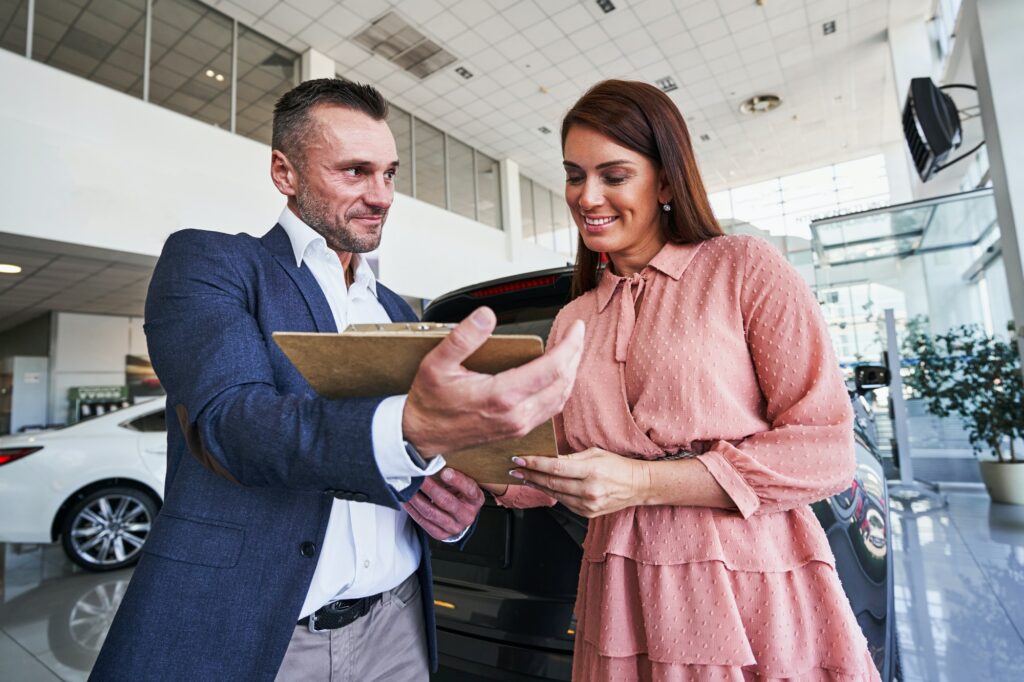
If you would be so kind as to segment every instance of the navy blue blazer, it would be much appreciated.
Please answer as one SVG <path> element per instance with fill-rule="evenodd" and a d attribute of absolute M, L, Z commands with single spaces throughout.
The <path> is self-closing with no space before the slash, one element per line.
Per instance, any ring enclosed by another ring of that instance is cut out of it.
<path fill-rule="evenodd" d="M 384 397 L 333 401 L 319 398 L 270 337 L 274 331 L 337 332 L 327 300 L 307 266 L 297 267 L 287 234 L 279 224 L 261 238 L 193 230 L 179 231 L 168 238 L 154 273 L 146 303 L 145 328 L 152 363 L 168 395 L 168 456 L 164 503 L 90 678 L 94 680 L 273 680 L 284 657 L 320 553 L 334 498 L 363 501 L 394 508 L 413 495 L 423 479 L 396 493 L 380 475 L 372 452 L 371 424 L 374 411 Z M 424 554 L 418 571 L 432 668 L 437 660 L 431 574 L 426 533 L 416 526 Z M 417 319 L 403 299 L 378 283 L 378 298 L 393 321 Z"/>

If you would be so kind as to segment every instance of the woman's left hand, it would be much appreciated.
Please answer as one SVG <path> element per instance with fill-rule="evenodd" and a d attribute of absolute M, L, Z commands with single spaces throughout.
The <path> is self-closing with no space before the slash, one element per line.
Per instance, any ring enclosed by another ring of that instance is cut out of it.
<path fill-rule="evenodd" d="M 587 518 L 592 518 L 644 503 L 650 486 L 650 468 L 648 462 L 625 457 L 599 448 L 591 448 L 584 451 L 558 457 L 524 456 L 511 458 L 518 468 L 510 471 L 510 475 L 522 479 L 525 483 L 553 497 L 574 512 Z"/>

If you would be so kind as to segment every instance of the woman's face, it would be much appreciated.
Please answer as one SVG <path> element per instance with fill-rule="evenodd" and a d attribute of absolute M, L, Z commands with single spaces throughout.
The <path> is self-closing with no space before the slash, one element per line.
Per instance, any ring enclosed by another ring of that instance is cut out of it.
<path fill-rule="evenodd" d="M 587 248 L 593 251 L 609 253 L 621 274 L 618 255 L 631 260 L 653 258 L 665 241 L 660 224 L 661 204 L 670 199 L 670 191 L 659 168 L 648 158 L 621 145 L 591 128 L 577 125 L 570 128 L 564 146 L 564 164 L 566 175 L 565 198 Z"/>

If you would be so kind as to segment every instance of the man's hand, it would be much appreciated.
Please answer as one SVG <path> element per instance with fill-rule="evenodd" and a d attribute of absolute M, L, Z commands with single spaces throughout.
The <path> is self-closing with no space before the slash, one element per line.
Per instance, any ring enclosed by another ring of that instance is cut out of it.
<path fill-rule="evenodd" d="M 402 505 L 413 519 L 431 536 L 442 541 L 459 535 L 473 523 L 484 501 L 484 495 L 476 483 L 466 475 L 446 467 L 439 474 L 425 479 L 420 489 L 410 501 Z"/>
<path fill-rule="evenodd" d="M 461 364 L 482 345 L 494 330 L 496 319 L 493 311 L 486 307 L 478 309 L 454 329 L 422 362 L 408 394 L 403 414 L 402 429 L 405 438 L 426 458 L 475 445 L 523 436 L 561 411 L 572 390 L 583 347 L 584 326 L 581 321 L 574 322 L 560 343 L 541 357 L 519 367 L 494 375 L 471 372 Z"/>

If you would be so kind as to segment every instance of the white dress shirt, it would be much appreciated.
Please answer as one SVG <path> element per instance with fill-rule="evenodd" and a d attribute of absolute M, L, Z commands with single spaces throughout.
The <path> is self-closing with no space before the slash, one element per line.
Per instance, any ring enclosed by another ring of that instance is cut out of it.
<path fill-rule="evenodd" d="M 408 513 L 378 505 L 334 499 L 319 558 L 300 616 L 305 617 L 329 602 L 373 595 L 396 587 L 419 567 L 422 550 Z M 339 331 L 343 331 L 349 324 L 391 322 L 390 318 L 378 299 L 376 279 L 365 260 L 356 253 L 352 260 L 353 284 L 346 288 L 345 274 L 337 254 L 328 247 L 324 238 L 285 207 L 278 221 L 288 234 L 298 267 L 306 264 L 324 293 Z M 443 457 L 434 457 L 423 470 L 407 455 L 401 427 L 405 395 L 388 397 L 378 406 L 372 421 L 372 444 L 376 463 L 386 482 L 397 490 L 407 487 L 414 476 L 432 475 L 444 466 Z"/>

